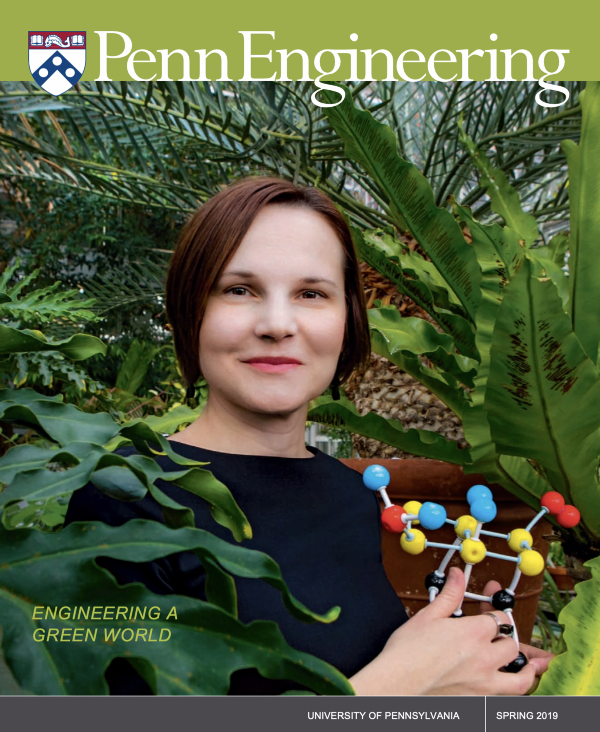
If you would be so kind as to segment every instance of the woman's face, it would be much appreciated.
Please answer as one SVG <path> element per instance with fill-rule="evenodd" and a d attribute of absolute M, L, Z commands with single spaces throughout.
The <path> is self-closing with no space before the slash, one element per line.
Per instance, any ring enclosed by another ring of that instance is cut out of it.
<path fill-rule="evenodd" d="M 284 415 L 306 407 L 307 402 L 320 394 L 328 387 L 334 374 L 343 343 L 347 315 L 344 276 L 344 251 L 333 228 L 317 213 L 309 209 L 276 204 L 265 207 L 257 216 L 210 296 L 200 330 L 200 368 L 209 385 L 211 396 L 229 409 Z M 276 363 L 283 358 L 288 363 Z"/>

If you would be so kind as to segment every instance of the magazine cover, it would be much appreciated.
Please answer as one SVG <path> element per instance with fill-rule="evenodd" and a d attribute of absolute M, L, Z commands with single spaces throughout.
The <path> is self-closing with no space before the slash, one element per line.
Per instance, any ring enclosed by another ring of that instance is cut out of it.
<path fill-rule="evenodd" d="M 312 2 L 291 9 L 270 3 L 209 8 L 179 1 L 150 13 L 108 2 L 101 12 L 67 2 L 52 11 L 39 2 L 11 11 L 0 67 L 0 630 L 0 707 L 31 697 L 171 696 L 238 697 L 239 724 L 262 697 L 280 697 L 264 710 L 296 709 L 298 729 L 317 721 L 351 720 L 356 724 L 401 723 L 491 730 L 592 719 L 600 689 L 600 315 L 595 275 L 600 237 L 600 81 L 584 2 L 566 19 L 513 1 L 494 11 L 471 2 L 406 9 L 389 2 L 328 8 Z M 283 711 L 266 728 L 290 721 Z"/>

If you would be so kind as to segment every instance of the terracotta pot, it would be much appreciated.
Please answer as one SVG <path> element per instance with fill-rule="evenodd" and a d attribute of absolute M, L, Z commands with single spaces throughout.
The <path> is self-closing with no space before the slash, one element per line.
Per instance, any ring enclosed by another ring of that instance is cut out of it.
<path fill-rule="evenodd" d="M 410 500 L 431 501 L 444 505 L 449 519 L 455 519 L 470 512 L 466 498 L 467 491 L 473 484 L 488 484 L 482 475 L 465 475 L 460 467 L 439 461 L 423 459 L 342 459 L 345 464 L 361 473 L 371 464 L 381 464 L 390 471 L 391 481 L 387 491 L 392 503 L 402 505 Z M 424 584 L 425 577 L 439 566 L 446 550 L 431 547 L 418 556 L 407 555 L 399 546 L 399 536 L 382 529 L 382 553 L 384 566 L 387 576 L 411 616 L 430 602 Z M 543 573 L 535 577 L 522 576 L 517 588 L 514 615 L 522 642 L 530 642 L 543 581 Z M 489 530 L 505 534 L 517 528 L 525 528 L 536 513 L 500 486 L 490 485 L 499 514 L 488 526 Z M 488 558 L 474 566 L 468 590 L 481 594 L 487 580 L 496 579 L 504 589 L 510 584 L 515 566 L 513 562 Z M 541 537 L 551 529 L 545 521 L 539 521 L 533 529 L 534 548 L 546 558 L 549 546 Z M 452 526 L 446 523 L 440 530 L 424 532 L 431 541 L 452 544 L 456 536 Z M 485 536 L 483 540 L 488 551 L 514 556 L 505 539 Z M 478 601 L 466 599 L 462 608 L 467 615 L 479 612 Z M 464 564 L 457 553 L 450 564 L 464 568 Z"/>
<path fill-rule="evenodd" d="M 552 577 L 559 591 L 573 591 L 575 586 L 573 578 L 569 576 L 567 568 L 563 567 L 548 567 L 548 571 Z"/>

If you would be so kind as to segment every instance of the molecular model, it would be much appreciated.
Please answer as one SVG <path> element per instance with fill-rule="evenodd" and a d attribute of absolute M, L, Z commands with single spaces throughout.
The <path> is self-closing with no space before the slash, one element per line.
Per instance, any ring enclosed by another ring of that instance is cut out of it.
<path fill-rule="evenodd" d="M 544 572 L 545 562 L 540 553 L 532 549 L 533 538 L 530 532 L 534 525 L 548 513 L 556 517 L 558 524 L 565 528 L 573 528 L 580 521 L 580 513 L 574 506 L 566 505 L 561 494 L 552 490 L 543 495 L 540 502 L 541 508 L 539 512 L 524 529 L 518 528 L 507 534 L 503 534 L 483 529 L 483 525 L 491 522 L 496 517 L 497 509 L 491 490 L 483 485 L 475 485 L 466 492 L 471 514 L 464 515 L 455 520 L 449 519 L 443 506 L 430 502 L 409 501 L 402 507 L 391 502 L 386 491 L 390 478 L 388 470 L 380 465 L 371 465 L 364 471 L 363 480 L 366 487 L 380 494 L 384 504 L 384 509 L 381 515 L 382 526 L 388 531 L 401 534 L 400 543 L 403 550 L 409 554 L 416 555 L 431 547 L 446 549 L 446 553 L 438 568 L 426 577 L 425 582 L 431 603 L 444 586 L 446 579 L 445 572 L 454 554 L 458 552 L 465 565 L 465 585 L 467 589 L 473 566 L 483 560 L 486 556 L 515 563 L 515 570 L 510 585 L 490 596 L 481 595 L 466 591 L 464 597 L 490 603 L 494 609 L 503 611 L 508 615 L 512 628 L 510 634 L 518 644 L 518 635 L 513 616 L 515 601 L 515 591 L 521 575 L 534 576 Z M 457 537 L 452 545 L 429 541 L 416 524 L 427 530 L 439 530 L 445 524 L 452 524 Z M 494 553 L 487 550 L 480 536 L 502 537 L 516 556 Z M 527 664 L 527 659 L 522 652 L 518 657 L 503 669 L 508 672 L 517 672 Z M 462 604 L 453 615 L 458 618 L 463 615 Z"/>

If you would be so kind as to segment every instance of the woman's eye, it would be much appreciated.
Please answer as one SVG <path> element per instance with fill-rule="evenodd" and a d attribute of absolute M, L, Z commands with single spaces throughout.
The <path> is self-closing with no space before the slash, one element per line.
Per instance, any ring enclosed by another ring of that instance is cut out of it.
<path fill-rule="evenodd" d="M 235 286 L 237 287 L 232 287 L 226 290 L 226 294 L 232 294 L 236 296 L 242 296 L 249 292 L 247 288 L 240 286 Z M 325 297 L 323 294 L 317 291 L 305 291 L 302 293 L 305 299 L 316 299 Z"/>

